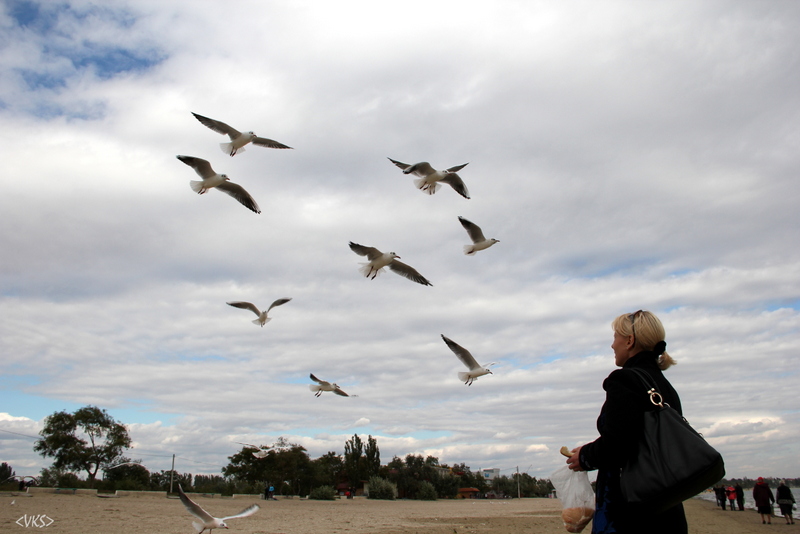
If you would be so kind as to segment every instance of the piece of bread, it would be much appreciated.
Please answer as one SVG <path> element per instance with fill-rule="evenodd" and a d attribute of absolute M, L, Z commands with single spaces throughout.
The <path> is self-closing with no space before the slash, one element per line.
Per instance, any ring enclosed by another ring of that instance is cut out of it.
<path fill-rule="evenodd" d="M 572 453 L 566 446 L 562 446 L 560 450 L 560 453 L 566 457 L 571 457 L 572 455 Z"/>
<path fill-rule="evenodd" d="M 574 533 L 581 533 L 592 518 L 594 510 L 592 508 L 584 507 L 574 507 L 572 508 L 566 508 L 562 510 L 562 519 L 567 532 Z"/>

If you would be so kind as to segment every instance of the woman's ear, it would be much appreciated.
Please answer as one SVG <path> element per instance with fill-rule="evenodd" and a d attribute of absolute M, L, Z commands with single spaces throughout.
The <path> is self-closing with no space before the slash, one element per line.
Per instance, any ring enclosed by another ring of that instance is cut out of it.
<path fill-rule="evenodd" d="M 634 347 L 635 343 L 635 336 L 632 334 L 628 336 L 628 339 L 626 343 L 626 347 L 629 349 L 631 349 Z"/>

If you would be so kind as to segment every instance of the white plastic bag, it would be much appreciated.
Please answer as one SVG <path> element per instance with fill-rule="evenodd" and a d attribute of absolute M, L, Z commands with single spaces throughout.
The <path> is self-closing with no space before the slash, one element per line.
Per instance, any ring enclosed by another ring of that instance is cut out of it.
<path fill-rule="evenodd" d="M 580 533 L 593 517 L 595 502 L 595 496 L 588 478 L 588 473 L 584 471 L 571 471 L 567 465 L 551 474 L 550 480 L 556 490 L 559 499 L 562 505 L 562 517 L 566 530 L 571 533 Z"/>

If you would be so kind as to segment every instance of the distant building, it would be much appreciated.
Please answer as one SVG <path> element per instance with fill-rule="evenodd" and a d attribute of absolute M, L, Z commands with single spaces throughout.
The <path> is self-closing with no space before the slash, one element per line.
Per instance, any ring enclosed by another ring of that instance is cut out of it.
<path fill-rule="evenodd" d="M 458 498 L 462 499 L 473 498 L 477 498 L 480 490 L 477 488 L 459 488 L 458 493 Z"/>
<path fill-rule="evenodd" d="M 500 468 L 490 468 L 488 469 L 481 469 L 481 473 L 485 481 L 490 482 L 500 475 Z"/>

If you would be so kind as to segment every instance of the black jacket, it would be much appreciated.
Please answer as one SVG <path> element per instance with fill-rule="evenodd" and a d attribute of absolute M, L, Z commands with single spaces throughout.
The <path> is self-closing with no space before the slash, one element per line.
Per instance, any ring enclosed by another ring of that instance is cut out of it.
<path fill-rule="evenodd" d="M 658 367 L 656 354 L 652 352 L 641 352 L 627 360 L 621 369 L 613 371 L 602 384 L 607 396 L 597 421 L 597 427 L 600 437 L 582 447 L 579 456 L 581 467 L 587 470 L 599 469 L 596 487 L 596 510 L 592 533 L 640 533 L 646 524 L 648 534 L 661 533 L 678 534 L 688 532 L 682 504 L 656 516 L 639 517 L 636 511 L 628 508 L 619 490 L 619 473 L 626 459 L 633 455 L 643 428 L 644 411 L 655 409 L 638 374 L 629 369 L 634 368 L 645 370 L 655 383 L 657 391 L 662 395 L 663 401 L 682 414 L 681 402 L 677 393 Z"/>

